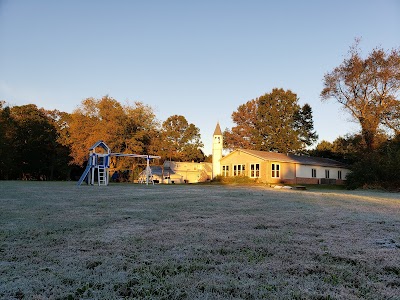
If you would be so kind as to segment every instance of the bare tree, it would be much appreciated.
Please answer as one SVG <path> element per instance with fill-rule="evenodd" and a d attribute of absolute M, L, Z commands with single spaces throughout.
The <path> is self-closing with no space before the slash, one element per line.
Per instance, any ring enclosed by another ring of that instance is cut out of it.
<path fill-rule="evenodd" d="M 360 55 L 359 40 L 356 40 L 355 44 L 351 47 L 349 53 L 350 57 L 345 59 L 342 64 L 324 76 L 324 88 L 321 93 L 322 100 L 335 99 L 358 121 L 361 127 L 361 133 L 368 150 L 374 149 L 376 145 L 375 141 L 379 126 L 392 129 L 396 134 L 400 132 L 400 104 L 399 100 L 400 86 L 400 49 L 394 49 L 390 51 L 386 51 L 380 48 L 374 49 L 365 60 Z"/>

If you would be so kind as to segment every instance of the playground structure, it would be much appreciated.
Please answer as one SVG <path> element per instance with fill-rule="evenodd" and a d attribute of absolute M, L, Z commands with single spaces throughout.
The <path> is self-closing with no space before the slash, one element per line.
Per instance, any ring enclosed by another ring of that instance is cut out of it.
<path fill-rule="evenodd" d="M 93 145 L 89 150 L 89 156 L 87 165 L 85 170 L 81 176 L 77 184 L 79 186 L 85 181 L 87 184 L 94 185 L 96 180 L 96 174 L 97 176 L 97 182 L 99 186 L 103 185 L 107 186 L 109 182 L 109 173 L 110 163 L 111 157 L 122 157 L 141 158 L 145 158 L 147 163 L 146 168 L 141 174 L 141 178 L 140 182 L 148 185 L 150 181 L 153 185 L 154 183 L 150 166 L 150 159 L 158 159 L 162 157 L 158 156 L 146 155 L 133 154 L 115 153 L 111 153 L 111 151 L 104 141 L 100 140 Z M 103 153 L 96 152 L 97 147 L 103 149 Z"/>

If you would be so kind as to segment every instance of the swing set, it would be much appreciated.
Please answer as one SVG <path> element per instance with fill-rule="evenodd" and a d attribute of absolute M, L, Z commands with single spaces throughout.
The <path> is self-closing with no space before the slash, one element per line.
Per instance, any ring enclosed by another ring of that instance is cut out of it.
<path fill-rule="evenodd" d="M 109 173 L 110 163 L 111 157 L 121 157 L 142 158 L 146 158 L 146 169 L 141 173 L 142 177 L 141 183 L 149 184 L 149 182 L 154 183 L 150 166 L 150 159 L 160 159 L 160 156 L 146 155 L 133 154 L 115 153 L 111 153 L 111 151 L 104 141 L 100 140 L 93 145 L 89 150 L 89 156 L 87 165 L 85 170 L 81 176 L 77 184 L 79 186 L 85 181 L 89 185 L 94 185 L 97 177 L 97 183 L 100 187 L 102 185 L 107 186 L 109 183 Z M 96 151 L 97 147 L 103 149 L 102 153 Z"/>

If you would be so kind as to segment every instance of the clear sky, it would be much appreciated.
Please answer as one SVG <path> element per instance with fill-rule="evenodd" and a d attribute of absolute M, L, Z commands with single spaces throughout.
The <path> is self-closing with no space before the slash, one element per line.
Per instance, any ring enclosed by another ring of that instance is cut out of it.
<path fill-rule="evenodd" d="M 124 0 L 106 1 L 0 0 L 0 99 L 11 105 L 35 104 L 40 107 L 71 112 L 87 97 L 100 98 L 107 94 L 122 103 L 140 101 L 153 107 L 158 119 L 162 121 L 174 114 L 183 115 L 190 122 L 200 128 L 206 154 L 210 154 L 212 134 L 218 121 L 223 129 L 232 127 L 231 114 L 242 104 L 271 91 L 275 87 L 291 90 L 298 95 L 300 104 L 308 103 L 313 107 L 314 125 L 321 139 L 332 141 L 339 136 L 357 131 L 358 127 L 333 99 L 330 103 L 322 103 L 319 96 L 322 89 L 323 75 L 341 63 L 357 36 L 362 38 L 361 47 L 365 55 L 379 45 L 387 50 L 400 47 L 400 0 L 326 0 L 284 1 L 250 0 L 154 1 Z"/>

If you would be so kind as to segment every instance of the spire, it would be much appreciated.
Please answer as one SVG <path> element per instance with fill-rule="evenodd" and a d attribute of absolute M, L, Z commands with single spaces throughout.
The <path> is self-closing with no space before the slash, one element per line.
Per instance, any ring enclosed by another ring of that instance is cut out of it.
<path fill-rule="evenodd" d="M 222 132 L 220 127 L 219 122 L 217 124 L 213 135 L 222 135 Z"/>

